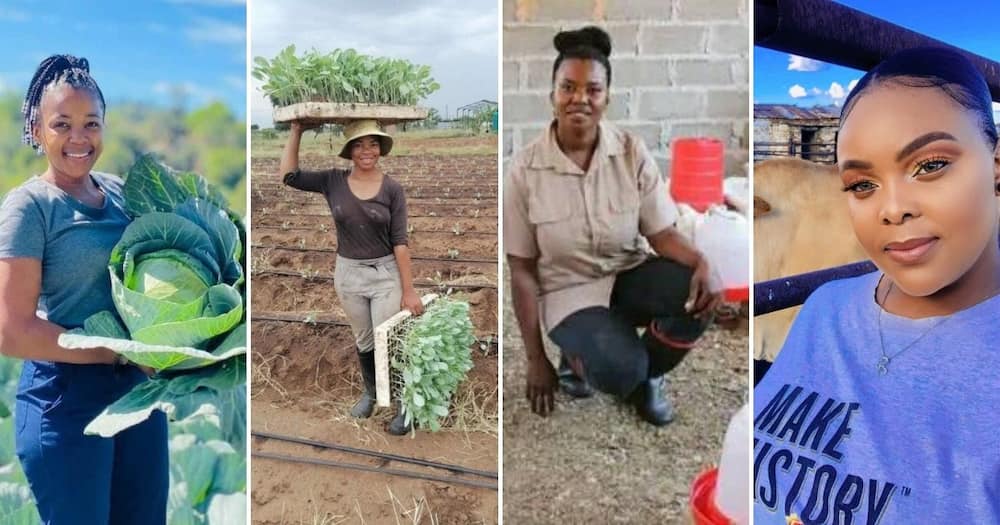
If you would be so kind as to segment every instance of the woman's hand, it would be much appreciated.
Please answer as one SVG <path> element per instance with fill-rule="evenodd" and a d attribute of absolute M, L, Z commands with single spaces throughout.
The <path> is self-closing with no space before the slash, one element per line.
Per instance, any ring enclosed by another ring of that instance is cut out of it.
<path fill-rule="evenodd" d="M 411 287 L 404 290 L 401 302 L 401 309 L 409 310 L 414 316 L 418 316 L 422 314 L 424 310 L 424 307 L 420 297 L 417 293 L 414 288 Z"/>
<path fill-rule="evenodd" d="M 526 396 L 534 413 L 544 417 L 554 411 L 554 397 L 558 382 L 557 374 L 550 361 L 544 355 L 539 358 L 528 358 L 527 363 L 527 373 Z"/>
<path fill-rule="evenodd" d="M 721 292 L 712 292 L 711 281 L 711 268 L 706 258 L 702 256 L 698 258 L 690 283 L 690 289 L 689 296 L 685 304 L 685 310 L 693 315 L 696 319 L 701 319 L 711 314 L 721 302 Z"/>
<path fill-rule="evenodd" d="M 301 121 L 296 120 L 290 122 L 290 129 L 294 134 L 300 135 L 307 130 L 321 127 L 323 125 L 320 123 L 315 123 L 305 124 Z"/>

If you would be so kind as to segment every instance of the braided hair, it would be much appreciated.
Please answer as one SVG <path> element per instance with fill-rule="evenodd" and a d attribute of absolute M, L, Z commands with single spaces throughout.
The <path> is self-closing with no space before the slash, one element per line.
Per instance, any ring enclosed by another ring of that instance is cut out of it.
<path fill-rule="evenodd" d="M 102 93 L 96 82 L 90 74 L 89 63 L 85 58 L 68 55 L 52 55 L 42 61 L 36 70 L 30 84 L 21 109 L 24 120 L 22 142 L 30 146 L 39 154 L 43 153 L 40 145 L 35 139 L 32 131 L 39 118 L 41 100 L 45 92 L 56 86 L 65 84 L 77 89 L 87 89 L 96 95 L 99 101 L 102 112 L 105 108 L 105 101 Z"/>

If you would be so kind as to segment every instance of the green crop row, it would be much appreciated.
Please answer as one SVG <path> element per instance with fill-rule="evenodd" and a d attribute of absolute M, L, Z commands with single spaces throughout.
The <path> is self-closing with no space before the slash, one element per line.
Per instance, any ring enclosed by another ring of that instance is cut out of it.
<path fill-rule="evenodd" d="M 362 55 L 351 49 L 336 49 L 331 53 L 323 54 L 315 50 L 306 51 L 301 57 L 295 55 L 295 46 L 287 47 L 271 60 L 261 57 L 255 57 L 252 73 L 255 78 L 265 83 L 262 88 L 274 106 L 285 106 L 296 103 L 311 101 L 345 103 L 367 103 L 412 106 L 438 89 L 440 85 L 430 76 L 430 66 L 413 64 L 406 60 Z"/>

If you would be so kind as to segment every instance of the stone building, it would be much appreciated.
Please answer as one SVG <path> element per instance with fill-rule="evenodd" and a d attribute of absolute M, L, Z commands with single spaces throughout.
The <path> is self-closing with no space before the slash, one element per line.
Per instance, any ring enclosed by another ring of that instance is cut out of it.
<path fill-rule="evenodd" d="M 831 163 L 835 162 L 835 148 L 836 134 L 839 124 L 840 108 L 835 106 L 818 106 L 807 108 L 785 104 L 754 104 L 754 161 L 775 157 L 798 157 L 816 162 Z"/>

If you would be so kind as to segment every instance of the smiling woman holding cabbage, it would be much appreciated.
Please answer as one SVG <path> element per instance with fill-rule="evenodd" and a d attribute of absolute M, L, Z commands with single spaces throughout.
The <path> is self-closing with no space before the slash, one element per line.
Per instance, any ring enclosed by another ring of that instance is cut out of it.
<path fill-rule="evenodd" d="M 82 327 L 90 315 L 114 308 L 107 267 L 109 256 L 131 220 L 125 208 L 121 178 L 91 171 L 102 151 L 105 102 L 85 59 L 58 54 L 43 60 L 32 80 L 23 106 L 25 143 L 47 157 L 48 169 L 9 192 L 0 209 L 0 353 L 25 359 L 15 407 L 17 451 L 45 524 L 165 523 L 168 483 L 167 425 L 164 413 L 157 413 L 111 439 L 84 435 L 84 426 L 111 403 L 147 379 L 145 373 L 108 348 L 97 347 L 82 351 L 61 347 L 57 339 L 65 330 Z"/>
<path fill-rule="evenodd" d="M 46 157 L 49 168 L 10 191 L 0 207 L 0 353 L 24 360 L 14 413 L 17 451 L 44 524 L 132 524 L 199 523 L 208 515 L 238 517 L 245 507 L 245 345 L 244 226 L 217 191 L 196 173 L 174 172 L 147 155 L 140 156 L 123 179 L 91 170 L 102 154 L 105 102 L 85 59 L 60 54 L 43 60 L 32 81 L 24 103 L 24 141 Z M 213 427 L 210 453 L 179 442 L 194 414 Z M 180 421 L 173 431 L 168 453 L 167 418 Z"/>

